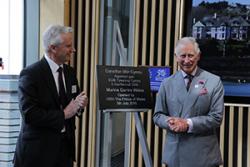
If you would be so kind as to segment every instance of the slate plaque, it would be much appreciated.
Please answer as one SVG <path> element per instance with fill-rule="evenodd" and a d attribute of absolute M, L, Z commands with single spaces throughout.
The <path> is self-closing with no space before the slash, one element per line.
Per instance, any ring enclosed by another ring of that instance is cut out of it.
<path fill-rule="evenodd" d="M 115 110 L 120 111 L 133 111 L 131 110 L 137 111 L 145 109 L 149 109 L 152 108 L 151 94 L 150 91 L 149 73 L 147 67 L 136 67 L 114 66 L 104 66 L 98 65 L 97 68 L 98 90 L 99 92 L 99 104 L 100 104 L 99 108 L 102 110 L 115 111 Z"/>

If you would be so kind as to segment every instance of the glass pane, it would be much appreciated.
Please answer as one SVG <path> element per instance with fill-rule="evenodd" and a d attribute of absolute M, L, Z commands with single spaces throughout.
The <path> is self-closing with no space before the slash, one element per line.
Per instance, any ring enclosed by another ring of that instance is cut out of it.
<path fill-rule="evenodd" d="M 1 0 L 0 11 L 0 18 L 2 25 L 1 27 L 0 25 L 0 31 L 3 32 L 1 36 L 0 47 L 0 57 L 2 60 L 2 66 L 0 69 L 0 74 L 19 74 L 19 73 L 23 66 L 23 0 Z"/>

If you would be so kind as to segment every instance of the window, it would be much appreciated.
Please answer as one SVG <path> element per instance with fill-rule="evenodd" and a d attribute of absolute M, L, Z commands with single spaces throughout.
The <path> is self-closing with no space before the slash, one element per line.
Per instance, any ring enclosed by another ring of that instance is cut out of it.
<path fill-rule="evenodd" d="M 0 74 L 8 74 L 15 75 L 19 74 L 19 73 L 23 66 L 23 25 L 24 21 L 23 16 L 24 4 L 23 0 L 1 0 L 0 11 L 1 26 L 0 27 L 1 34 L 0 47 L 0 58 L 2 58 L 3 66 L 3 68 L 0 68 Z"/>
<path fill-rule="evenodd" d="M 250 38 L 247 33 L 247 28 L 245 32 L 243 27 L 248 25 L 248 16 L 250 12 L 250 5 L 249 1 L 229 0 L 231 1 L 212 0 L 208 0 L 205 2 L 201 0 L 188 0 L 187 13 L 186 34 L 187 36 L 192 35 L 192 30 L 193 20 L 204 23 L 204 27 L 207 30 L 203 38 L 197 38 L 202 54 L 202 58 L 199 62 L 200 67 L 220 76 L 223 82 L 225 91 L 225 101 L 229 102 L 249 104 L 250 100 L 250 79 L 249 75 L 250 63 L 250 49 L 249 44 Z M 222 31 L 216 30 L 214 26 L 223 26 Z M 215 23 L 212 27 L 212 23 L 211 20 Z M 234 6 L 236 2 L 238 5 Z M 213 16 L 217 13 L 216 17 Z"/>

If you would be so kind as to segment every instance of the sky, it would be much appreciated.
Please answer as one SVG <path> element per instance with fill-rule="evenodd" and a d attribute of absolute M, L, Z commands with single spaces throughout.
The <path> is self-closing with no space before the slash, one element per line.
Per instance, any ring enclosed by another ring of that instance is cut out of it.
<path fill-rule="evenodd" d="M 237 3 L 250 5 L 250 1 L 248 0 L 226 0 L 230 3 Z M 202 2 L 203 0 L 193 0 L 193 6 L 196 6 Z M 223 1 L 225 0 L 204 0 L 206 2 L 216 2 Z"/>

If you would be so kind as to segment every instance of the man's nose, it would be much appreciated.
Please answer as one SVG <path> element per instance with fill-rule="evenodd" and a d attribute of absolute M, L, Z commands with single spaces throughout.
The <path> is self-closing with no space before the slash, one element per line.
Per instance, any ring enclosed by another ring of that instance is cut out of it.
<path fill-rule="evenodd" d="M 189 56 L 185 56 L 184 61 L 186 63 L 190 62 L 190 60 Z"/>

